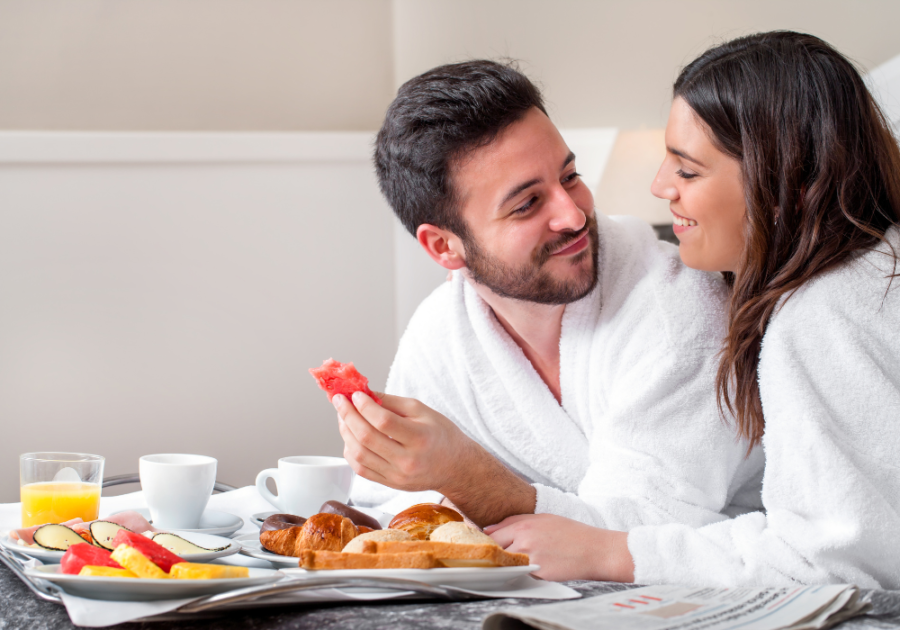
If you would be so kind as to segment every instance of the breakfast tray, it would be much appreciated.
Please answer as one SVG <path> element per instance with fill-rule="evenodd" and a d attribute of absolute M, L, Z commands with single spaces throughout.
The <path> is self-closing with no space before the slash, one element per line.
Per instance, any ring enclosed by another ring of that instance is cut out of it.
<path fill-rule="evenodd" d="M 183 620 L 193 614 L 216 614 L 239 609 L 327 603 L 329 599 L 301 600 L 291 596 L 302 591 L 313 591 L 340 588 L 373 588 L 399 594 L 390 601 L 402 601 L 412 599 L 455 601 L 483 600 L 491 598 L 448 586 L 439 586 L 411 580 L 391 578 L 322 578 L 295 580 L 290 579 L 260 586 L 244 588 L 199 598 L 183 605 L 171 612 L 135 620 L 145 622 Z M 0 561 L 22 580 L 38 599 L 63 606 L 62 589 L 47 581 L 26 575 L 23 559 L 31 559 L 0 547 Z M 368 600 L 336 599 L 332 601 L 350 604 L 361 604 Z"/>

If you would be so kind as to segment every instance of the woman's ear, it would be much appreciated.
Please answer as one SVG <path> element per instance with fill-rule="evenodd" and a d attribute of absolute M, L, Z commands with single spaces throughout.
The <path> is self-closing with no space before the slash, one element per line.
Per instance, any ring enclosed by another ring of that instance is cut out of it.
<path fill-rule="evenodd" d="M 417 229 L 416 237 L 419 243 L 432 259 L 447 270 L 456 270 L 465 267 L 464 249 L 461 241 L 456 235 L 449 231 L 429 224 L 422 224 Z"/>

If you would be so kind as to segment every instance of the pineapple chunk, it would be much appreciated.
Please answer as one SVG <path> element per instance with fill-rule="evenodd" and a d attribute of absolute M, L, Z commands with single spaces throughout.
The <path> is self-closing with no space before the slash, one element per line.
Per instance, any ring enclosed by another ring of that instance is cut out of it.
<path fill-rule="evenodd" d="M 176 579 L 213 579 L 244 578 L 249 577 L 249 570 L 247 567 L 181 562 L 173 565 L 170 572 L 170 577 Z"/>
<path fill-rule="evenodd" d="M 170 576 L 135 548 L 121 543 L 112 553 L 110 557 L 121 566 L 135 574 L 137 577 L 144 578 L 164 579 Z"/>
<path fill-rule="evenodd" d="M 81 569 L 78 575 L 83 576 L 108 577 L 137 578 L 136 574 L 129 570 L 105 566 L 84 565 Z"/>

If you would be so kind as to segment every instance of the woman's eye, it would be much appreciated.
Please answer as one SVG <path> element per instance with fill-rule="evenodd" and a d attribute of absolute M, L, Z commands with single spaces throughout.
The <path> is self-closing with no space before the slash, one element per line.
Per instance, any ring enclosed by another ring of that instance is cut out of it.
<path fill-rule="evenodd" d="M 576 178 L 581 177 L 581 174 L 577 172 L 574 172 L 569 175 L 563 178 L 563 184 L 568 183 L 574 181 Z"/>
<path fill-rule="evenodd" d="M 696 173 L 689 173 L 680 169 L 676 171 L 676 175 L 684 179 L 692 179 L 698 176 L 697 175 Z"/>
<path fill-rule="evenodd" d="M 537 199 L 537 196 L 532 196 L 525 204 L 513 210 L 510 214 L 521 214 L 526 212 L 533 206 Z"/>

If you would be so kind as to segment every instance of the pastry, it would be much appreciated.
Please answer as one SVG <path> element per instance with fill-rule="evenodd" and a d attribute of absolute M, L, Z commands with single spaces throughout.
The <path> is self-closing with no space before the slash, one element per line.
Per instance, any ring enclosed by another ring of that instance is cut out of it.
<path fill-rule="evenodd" d="M 367 540 L 359 544 L 360 552 L 375 555 L 399 555 L 419 552 L 431 554 L 444 567 L 487 567 L 510 566 L 528 566 L 529 558 L 527 554 L 511 553 L 504 550 L 495 543 L 489 544 L 471 544 L 425 541 L 377 541 Z"/>
<path fill-rule="evenodd" d="M 340 515 L 350 519 L 357 527 L 364 526 L 372 530 L 378 530 L 382 529 L 381 524 L 374 518 L 356 509 L 338 501 L 331 500 L 324 503 L 319 510 L 320 513 L 332 513 Z"/>
<path fill-rule="evenodd" d="M 369 553 L 348 553 L 306 550 L 300 553 L 299 567 L 309 570 L 369 569 L 403 568 L 414 569 L 428 569 L 440 566 L 432 554 L 425 552 L 373 554 Z"/>
<path fill-rule="evenodd" d="M 292 527 L 297 527 L 301 526 L 306 522 L 306 518 L 289 514 L 273 514 L 264 520 L 260 528 L 261 532 L 283 529 L 288 529 Z"/>
<path fill-rule="evenodd" d="M 462 522 L 449 522 L 435 529 L 429 537 L 429 541 L 452 543 L 497 545 L 497 543 L 488 535 Z"/>
<path fill-rule="evenodd" d="M 343 551 L 349 553 L 363 553 L 363 544 L 365 541 L 382 542 L 413 541 L 413 537 L 405 531 L 393 529 L 384 529 L 367 533 L 363 533 L 353 539 L 344 547 Z"/>
<path fill-rule="evenodd" d="M 301 527 L 293 527 L 286 529 L 265 531 L 260 533 L 260 543 L 267 550 L 280 555 L 299 557 L 301 550 L 322 550 L 339 551 L 359 533 L 356 526 L 348 519 L 339 515 L 321 513 L 311 516 Z"/>
<path fill-rule="evenodd" d="M 463 517 L 453 509 L 437 504 L 429 503 L 415 505 L 397 514 L 391 521 L 387 528 L 406 531 L 418 540 L 427 540 L 432 532 L 443 524 L 450 522 L 463 522 Z"/>

